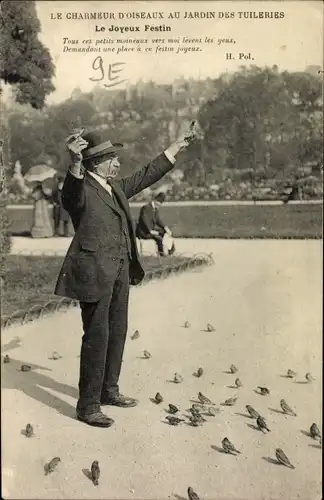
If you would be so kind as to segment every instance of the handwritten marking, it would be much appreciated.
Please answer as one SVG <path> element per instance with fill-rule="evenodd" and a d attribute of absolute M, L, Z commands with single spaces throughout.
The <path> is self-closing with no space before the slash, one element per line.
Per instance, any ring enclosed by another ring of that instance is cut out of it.
<path fill-rule="evenodd" d="M 112 83 L 106 84 L 103 85 L 108 88 L 118 85 L 126 81 L 126 79 L 120 79 L 120 76 L 118 76 L 118 73 L 122 72 L 124 68 L 114 69 L 119 66 L 122 66 L 126 64 L 125 62 L 118 62 L 109 64 L 108 69 L 108 75 L 107 79 Z M 100 77 L 98 74 L 98 78 L 93 77 L 89 78 L 92 81 L 97 82 L 102 81 L 105 77 L 105 73 L 103 60 L 101 56 L 97 56 L 93 61 L 92 68 L 96 71 L 100 71 Z"/>

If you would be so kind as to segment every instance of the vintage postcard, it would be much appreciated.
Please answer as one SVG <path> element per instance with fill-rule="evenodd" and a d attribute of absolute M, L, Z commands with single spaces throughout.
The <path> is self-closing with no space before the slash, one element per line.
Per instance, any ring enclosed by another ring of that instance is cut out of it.
<path fill-rule="evenodd" d="M 322 488 L 322 271 L 323 149 L 323 3 L 319 1 L 91 1 L 0 1 L 0 234 L 1 266 L 2 499 L 200 500 L 320 500 Z"/>

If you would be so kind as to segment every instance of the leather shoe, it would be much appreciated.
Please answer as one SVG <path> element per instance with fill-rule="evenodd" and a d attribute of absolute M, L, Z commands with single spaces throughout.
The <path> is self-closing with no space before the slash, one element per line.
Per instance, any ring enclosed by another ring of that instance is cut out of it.
<path fill-rule="evenodd" d="M 100 411 L 90 414 L 83 414 L 79 412 L 77 412 L 77 419 L 89 425 L 99 427 L 103 427 L 107 428 L 111 426 L 114 422 L 114 420 L 110 418 L 105 415 Z"/>
<path fill-rule="evenodd" d="M 103 405 L 111 405 L 121 407 L 133 407 L 137 405 L 138 403 L 136 399 L 124 396 L 122 394 L 118 394 L 118 395 L 108 397 L 108 396 L 102 398 L 101 403 Z"/>

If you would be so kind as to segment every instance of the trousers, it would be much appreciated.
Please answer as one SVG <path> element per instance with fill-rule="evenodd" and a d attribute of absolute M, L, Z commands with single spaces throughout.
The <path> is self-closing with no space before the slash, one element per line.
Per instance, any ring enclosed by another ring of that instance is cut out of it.
<path fill-rule="evenodd" d="M 102 399 L 119 394 L 119 380 L 128 324 L 129 284 L 129 258 L 125 255 L 120 260 L 116 275 L 107 288 L 107 293 L 96 303 L 80 302 L 84 334 L 82 338 L 80 361 L 79 396 L 77 407 L 78 411 L 87 414 L 100 410 L 100 403 Z"/>

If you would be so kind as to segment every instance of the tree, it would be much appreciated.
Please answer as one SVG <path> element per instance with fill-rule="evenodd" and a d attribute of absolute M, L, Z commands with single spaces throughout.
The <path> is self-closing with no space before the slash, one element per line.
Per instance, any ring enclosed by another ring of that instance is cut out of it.
<path fill-rule="evenodd" d="M 321 128 L 321 82 L 319 76 L 301 72 L 295 73 L 279 72 L 277 66 L 261 68 L 253 66 L 248 69 L 244 67 L 230 76 L 224 75 L 216 98 L 208 102 L 201 108 L 199 119 L 205 131 L 206 157 L 206 168 L 211 171 L 219 166 L 232 169 L 252 169 L 255 173 L 263 169 L 266 177 L 273 177 L 292 164 L 297 168 L 311 161 L 320 161 L 323 136 Z M 223 151 L 227 151 L 226 157 Z"/>
<path fill-rule="evenodd" d="M 44 105 L 46 96 L 55 90 L 51 80 L 54 75 L 54 66 L 49 51 L 38 38 L 41 26 L 36 13 L 35 1 L 17 1 L 3 0 L 0 5 L 0 81 L 13 86 L 15 101 L 22 104 L 27 103 L 36 109 L 41 109 Z"/>

